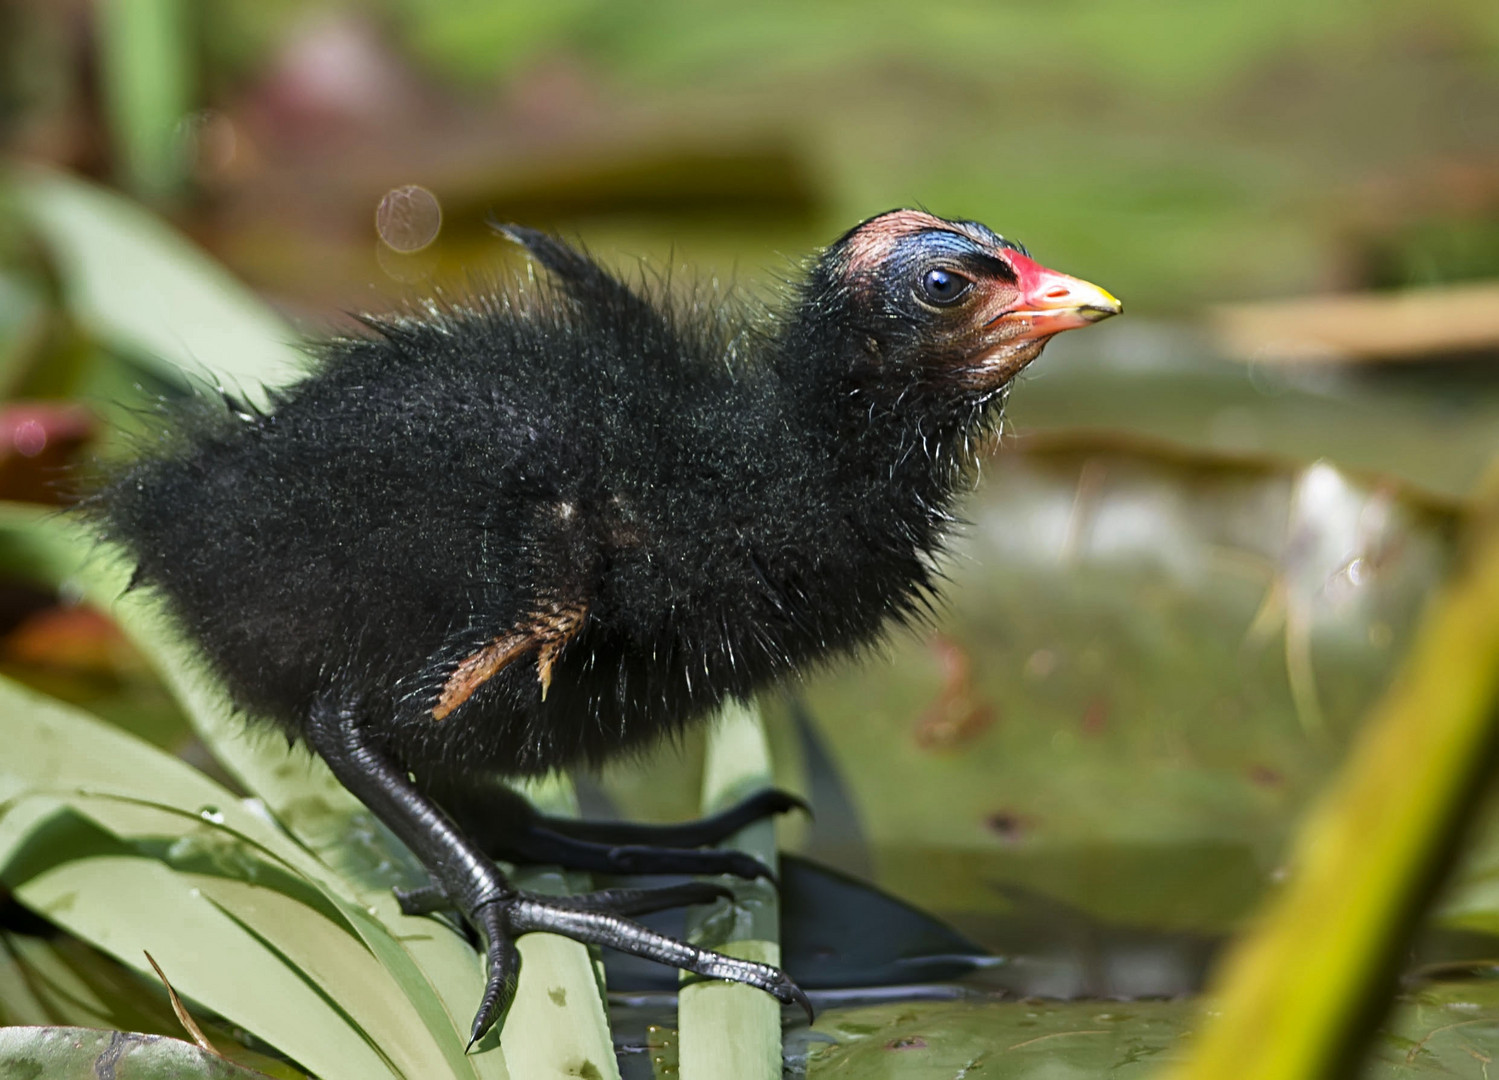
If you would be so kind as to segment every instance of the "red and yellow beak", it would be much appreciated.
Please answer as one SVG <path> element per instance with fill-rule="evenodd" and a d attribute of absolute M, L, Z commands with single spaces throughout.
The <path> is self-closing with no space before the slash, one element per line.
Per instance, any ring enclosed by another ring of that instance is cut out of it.
<path fill-rule="evenodd" d="M 1016 273 L 1020 295 L 1006 310 L 992 319 L 990 326 L 1002 324 L 1011 329 L 1006 338 L 1008 344 L 1044 339 L 1062 331 L 1089 325 L 1122 312 L 1122 303 L 1105 290 L 1088 282 L 1054 271 L 1017 252 L 1005 251 L 1005 257 Z"/>

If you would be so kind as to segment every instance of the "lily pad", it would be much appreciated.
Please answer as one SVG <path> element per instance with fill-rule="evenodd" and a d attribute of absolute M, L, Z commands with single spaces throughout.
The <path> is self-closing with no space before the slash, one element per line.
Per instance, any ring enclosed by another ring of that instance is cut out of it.
<path fill-rule="evenodd" d="M 1016 1001 L 977 997 L 957 1000 L 916 1001 L 826 1010 L 812 1029 L 797 1032 L 788 1043 L 788 1074 L 814 1080 L 854 1077 L 864 1080 L 950 1080 L 967 1077 L 989 1080 L 1086 1080 L 1158 1076 L 1164 1066 L 1185 1059 L 1201 1005 L 1191 1001 Z M 1370 1080 L 1482 1076 L 1482 1066 L 1499 1054 L 1499 982 L 1485 979 L 1435 984 L 1404 995 L 1389 1023 L 1380 1032 L 1360 1077 Z"/>

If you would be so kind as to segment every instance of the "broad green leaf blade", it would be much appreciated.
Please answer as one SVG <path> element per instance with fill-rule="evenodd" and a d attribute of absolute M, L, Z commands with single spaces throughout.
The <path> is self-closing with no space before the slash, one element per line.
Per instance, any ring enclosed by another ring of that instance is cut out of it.
<path fill-rule="evenodd" d="M 61 173 L 29 168 L 15 177 L 15 194 L 24 215 L 56 260 L 69 307 L 81 324 L 105 342 L 180 383 L 182 372 L 195 373 L 263 402 L 262 387 L 284 384 L 306 367 L 294 345 L 295 333 L 220 267 L 161 222 L 125 199 Z"/>
<path fill-rule="evenodd" d="M 473 951 L 446 925 L 401 915 L 388 889 L 367 907 L 345 900 L 340 892 L 318 888 L 316 879 L 293 879 L 278 866 L 266 864 L 221 821 L 199 822 L 188 816 L 186 833 L 173 841 L 162 857 L 232 918 L 282 956 L 337 1005 L 406 1076 L 467 1076 L 475 1074 L 474 1058 L 464 1054 L 459 1025 L 462 1015 L 449 1012 L 411 947 L 432 939 L 451 948 L 431 954 L 453 959 L 460 975 L 473 974 L 468 980 L 453 979 L 455 996 L 471 982 L 474 999 L 482 988 Z M 177 835 L 183 821 L 166 808 L 81 794 L 69 797 L 69 803 L 119 836 L 135 841 L 144 849 Z"/>
<path fill-rule="evenodd" d="M 879 1006 L 830 1010 L 820 1018 L 808 1039 L 806 1079 L 950 1080 L 959 1077 L 988 1080 L 1144 1080 L 1180 1054 L 1179 1046 L 1194 1016 L 1189 1002 L 1026 1002 L 982 1001 L 911 1001 Z"/>
<path fill-rule="evenodd" d="M 329 1001 L 405 1076 L 464 1076 L 470 1071 L 445 1017 L 430 1008 L 432 994 L 391 936 L 351 905 L 330 904 L 312 882 L 295 878 L 282 867 L 264 861 L 257 850 L 227 829 L 222 811 L 213 811 L 213 821 L 201 821 L 193 812 L 80 792 L 62 795 L 59 799 L 127 843 L 139 854 L 158 858 L 176 871 L 194 896 L 203 896 L 288 963 Z M 28 820 L 43 826 L 31 803 L 14 803 L 10 821 L 0 822 L 0 844 L 10 837 L 10 850 L 25 850 Z"/>
<path fill-rule="evenodd" d="M 692 981 L 683 986 L 679 996 L 679 1069 L 683 1080 L 776 1080 L 782 1073 L 780 1004 L 767 993 L 742 984 L 720 981 Z M 718 812 L 771 783 L 771 762 L 764 730 L 757 710 L 731 702 L 722 709 L 710 730 L 705 762 L 702 813 Z M 777 890 L 768 882 L 724 878 L 737 898 L 690 911 L 687 931 L 692 942 L 736 957 L 774 965 L 780 964 Z M 728 843 L 758 857 L 773 869 L 777 866 L 774 822 L 766 818 L 742 830 Z"/>
<path fill-rule="evenodd" d="M 37 937 L 19 933 L 0 935 L 0 1026 L 63 1026 L 150 1033 L 180 1038 L 184 1032 L 165 995 L 142 993 L 143 979 L 120 963 L 70 936 Z M 308 1080 L 305 1073 L 278 1059 L 250 1050 L 227 1028 L 206 1018 L 195 1017 L 208 1039 L 220 1053 L 240 1065 L 280 1080 Z"/>
<path fill-rule="evenodd" d="M 0 1026 L 75 1026 L 181 1034 L 181 1028 L 164 999 L 142 993 L 138 977 L 78 940 L 60 936 L 49 938 L 8 931 L 0 935 Z M 108 978 L 105 972 L 124 977 Z"/>
<path fill-rule="evenodd" d="M 267 1080 L 266 1074 L 233 1064 L 184 1041 L 159 1036 L 80 1028 L 40 1027 L 0 1028 L 0 1075 L 17 1080 L 100 1080 L 103 1076 L 116 1080 Z"/>
<path fill-rule="evenodd" d="M 5 878 L 19 899 L 54 922 L 144 973 L 148 968 L 142 950 L 150 951 L 181 994 L 271 1043 L 325 1080 L 401 1077 L 337 1007 L 263 942 L 244 930 L 180 876 L 154 859 L 125 854 L 101 854 L 68 860 L 30 876 Z"/>
<path fill-rule="evenodd" d="M 1192 1001 L 1027 1001 L 971 999 L 909 1002 L 829 1009 L 811 1030 L 792 1037 L 787 1064 L 805 1063 L 807 1080 L 953 1080 L 954 1076 L 988 1080 L 1145 1080 L 1182 1061 L 1192 1047 L 1198 1004 Z M 1484 1077 L 1484 1065 L 1499 1056 L 1499 985 L 1487 979 L 1434 985 L 1404 996 L 1360 1075 L 1363 1080 L 1433 1080 Z M 1225 1080 L 1239 1076 L 1232 1070 L 1219 1075 Z"/>
<path fill-rule="evenodd" d="M 403 1076 L 410 1078 L 458 1076 L 467 1071 L 461 1054 L 446 1055 L 387 968 L 353 936 L 323 916 L 283 894 L 247 882 L 199 874 L 183 876 L 236 923 L 275 950 L 365 1031 Z M 448 1048 L 457 1049 L 449 1039 Z"/>
<path fill-rule="evenodd" d="M 175 826 L 179 834 L 187 832 L 190 824 L 211 820 L 215 828 L 232 833 L 297 872 L 312 878 L 323 869 L 295 842 L 226 789 L 177 758 L 91 716 L 0 677 L 0 728 L 6 735 L 6 755 L 0 762 L 0 776 L 10 773 L 12 797 L 23 792 L 48 793 L 65 800 L 74 793 L 95 798 L 115 796 L 122 800 L 117 812 L 127 812 L 129 799 L 175 807 L 185 818 Z"/>
<path fill-rule="evenodd" d="M 0 394 L 7 400 L 13 396 L 17 384 L 23 377 L 38 351 L 37 347 L 48 327 L 49 315 L 39 290 L 32 283 L 12 274 L 0 272 Z"/>

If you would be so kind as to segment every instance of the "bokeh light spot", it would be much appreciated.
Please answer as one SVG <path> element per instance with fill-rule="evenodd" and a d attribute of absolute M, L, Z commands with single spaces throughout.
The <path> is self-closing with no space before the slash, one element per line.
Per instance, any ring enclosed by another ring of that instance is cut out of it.
<path fill-rule="evenodd" d="M 431 244 L 440 231 L 442 215 L 440 203 L 432 192 L 419 185 L 408 185 L 389 190 L 380 201 L 376 214 L 376 228 L 381 241 L 390 248 L 403 254 L 419 251 Z"/>

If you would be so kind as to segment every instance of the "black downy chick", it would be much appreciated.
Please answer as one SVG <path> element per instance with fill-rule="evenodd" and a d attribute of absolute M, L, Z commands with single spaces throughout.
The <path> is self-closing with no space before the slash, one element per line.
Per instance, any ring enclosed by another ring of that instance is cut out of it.
<path fill-rule="evenodd" d="M 540 929 L 758 987 L 805 1008 L 803 993 L 777 969 L 695 948 L 643 928 L 626 917 L 722 895 L 709 884 L 555 897 L 518 893 L 492 860 L 551 862 L 599 872 L 769 874 L 745 854 L 697 849 L 795 801 L 772 791 L 705 822 L 656 828 L 544 819 L 495 781 L 601 762 L 647 744 L 814 662 L 849 652 L 921 612 L 935 587 L 934 566 L 978 439 L 995 426 L 1011 380 L 1055 333 L 1118 314 L 1120 303 L 1100 288 L 1046 269 L 984 225 L 899 209 L 862 222 L 822 253 L 779 316 L 753 316 L 691 307 L 630 287 L 560 240 L 526 228 L 504 228 L 549 274 L 542 284 L 367 322 L 373 333 L 324 343 L 309 377 L 274 394 L 266 410 L 205 396 L 171 409 L 161 446 L 109 479 L 92 502 L 106 536 L 123 547 L 248 715 L 302 738 L 429 869 L 432 885 L 401 896 L 409 914 L 456 908 L 487 949 L 489 982 L 472 1027 L 476 1040 L 504 1010 L 518 973 L 515 936 Z"/>

